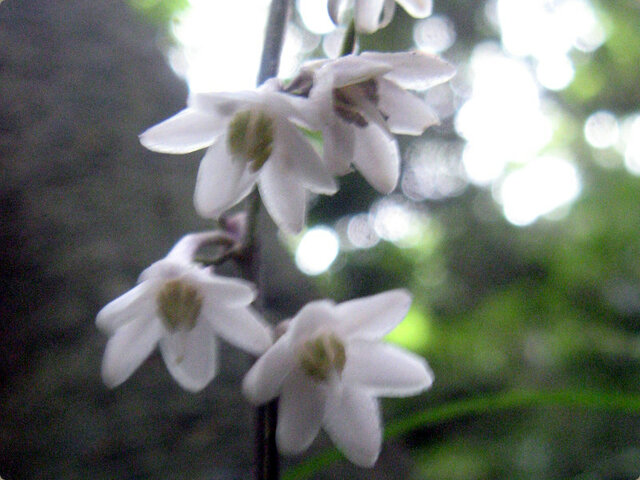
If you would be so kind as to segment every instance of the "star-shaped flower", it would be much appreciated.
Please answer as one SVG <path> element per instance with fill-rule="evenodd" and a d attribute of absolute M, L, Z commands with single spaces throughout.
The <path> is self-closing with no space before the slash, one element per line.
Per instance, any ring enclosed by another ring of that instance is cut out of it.
<path fill-rule="evenodd" d="M 395 11 L 396 1 L 403 7 L 405 11 L 415 18 L 424 18 L 430 15 L 432 10 L 432 0 L 329 0 L 328 5 L 328 10 L 331 17 L 335 24 L 339 24 L 342 17 L 342 13 L 348 9 L 353 7 L 353 14 L 356 30 L 363 33 L 372 33 L 388 25 L 393 17 Z"/>
<path fill-rule="evenodd" d="M 298 109 L 298 104 L 305 101 L 276 91 L 275 82 L 269 82 L 258 90 L 228 93 L 198 93 L 191 96 L 186 109 L 144 132 L 140 137 L 141 143 L 151 150 L 168 153 L 186 153 L 209 147 L 201 163 L 197 178 L 194 197 L 196 210 L 204 217 L 216 218 L 247 196 L 257 184 L 265 207 L 278 226 L 288 232 L 297 233 L 303 229 L 308 192 L 331 194 L 337 192 L 337 185 L 316 152 L 296 125 L 305 123 Z"/>
<path fill-rule="evenodd" d="M 206 233 L 185 236 L 165 258 L 153 264 L 141 273 L 137 286 L 109 303 L 98 313 L 96 321 L 98 327 L 109 335 L 102 366 L 103 381 L 110 387 L 116 387 L 127 379 L 158 345 L 170 373 L 184 389 L 195 392 L 205 387 L 218 371 L 217 336 L 238 347 L 258 356 L 273 343 L 270 329 L 249 306 L 256 296 L 251 283 L 236 279 L 231 279 L 215 275 L 210 268 L 203 268 L 188 261 L 198 244 L 207 238 Z"/>
<path fill-rule="evenodd" d="M 456 73 L 453 66 L 437 56 L 420 52 L 386 53 L 366 52 L 359 55 L 350 55 L 333 60 L 311 62 L 303 66 L 299 75 L 287 88 L 290 93 L 308 97 L 314 108 L 308 118 L 323 133 L 323 158 L 333 174 L 342 175 L 348 172 L 352 163 L 372 186 L 382 193 L 389 193 L 395 189 L 400 174 L 400 158 L 394 134 L 420 135 L 430 126 L 439 123 L 438 117 L 423 100 L 407 90 L 424 90 L 448 80 Z"/>
<path fill-rule="evenodd" d="M 337 305 L 329 301 L 318 301 L 307 304 L 290 322 L 286 331 L 249 371 L 243 381 L 243 392 L 252 403 L 261 404 L 279 396 L 276 438 L 279 450 L 283 453 L 298 453 L 308 448 L 322 427 L 348 459 L 361 466 L 370 467 L 375 463 L 381 449 L 382 431 L 377 396 L 404 396 L 416 394 L 430 387 L 434 377 L 424 359 L 402 349 L 379 341 L 405 317 L 411 302 L 411 296 L 404 290 L 394 290 L 372 296 L 345 302 Z"/>

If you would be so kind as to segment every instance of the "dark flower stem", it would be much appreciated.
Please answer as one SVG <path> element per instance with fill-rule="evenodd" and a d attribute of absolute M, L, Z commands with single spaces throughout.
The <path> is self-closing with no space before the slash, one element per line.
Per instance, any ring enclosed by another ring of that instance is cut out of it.
<path fill-rule="evenodd" d="M 255 448 L 255 480 L 278 480 L 280 476 L 279 457 L 276 444 L 275 434 L 277 422 L 277 399 L 265 405 L 257 408 L 256 417 Z M 260 68 L 257 80 L 258 85 L 277 75 L 289 10 L 290 0 L 272 0 L 268 18 Z M 248 199 L 247 208 L 247 229 L 244 243 L 241 253 L 236 258 L 245 278 L 255 283 L 260 293 L 260 246 L 257 234 L 257 223 L 261 202 L 258 192 L 255 189 Z"/>
<path fill-rule="evenodd" d="M 353 19 L 349 22 L 341 47 L 340 56 L 344 56 L 355 53 L 356 47 L 356 38 L 355 23 Z"/>

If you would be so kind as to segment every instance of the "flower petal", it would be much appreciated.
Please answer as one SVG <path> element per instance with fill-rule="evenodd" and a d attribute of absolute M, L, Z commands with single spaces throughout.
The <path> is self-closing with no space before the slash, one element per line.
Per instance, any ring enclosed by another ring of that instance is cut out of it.
<path fill-rule="evenodd" d="M 289 335 L 285 334 L 260 357 L 244 377 L 242 385 L 242 389 L 243 393 L 248 400 L 255 405 L 259 405 L 267 402 L 279 395 L 284 380 L 294 367 L 294 353 L 291 347 Z"/>
<path fill-rule="evenodd" d="M 342 375 L 345 382 L 359 385 L 366 388 L 369 393 L 375 396 L 406 396 L 416 394 L 430 387 L 434 378 L 432 372 L 423 358 L 395 346 L 378 342 L 356 341 L 349 344 L 347 354 L 347 361 Z"/>
<path fill-rule="evenodd" d="M 192 392 L 197 392 L 201 390 L 213 379 L 217 372 L 217 344 L 214 332 L 210 325 L 205 321 L 198 321 L 194 329 L 188 332 L 178 331 L 165 336 L 160 340 L 159 347 L 168 370 L 181 387 Z"/>
<path fill-rule="evenodd" d="M 399 87 L 392 82 L 381 78 L 378 82 L 380 100 L 377 107 L 386 115 L 386 122 L 389 128 L 392 132 L 397 134 L 418 135 L 422 134 L 428 127 L 439 123 L 438 117 L 432 110 L 423 100 L 411 93 Z"/>
<path fill-rule="evenodd" d="M 438 84 L 443 83 L 451 78 L 455 75 L 455 67 L 438 56 L 423 52 L 414 51 L 410 52 L 391 53 L 377 52 L 363 52 L 360 56 L 368 60 L 387 64 L 391 67 L 390 71 L 384 75 L 385 78 L 396 83 L 402 87 L 415 90 L 424 90 Z"/>
<path fill-rule="evenodd" d="M 328 12 L 331 19 L 335 25 L 340 25 L 340 15 L 341 7 L 345 0 L 329 0 L 327 6 Z"/>
<path fill-rule="evenodd" d="M 304 227 L 307 196 L 304 188 L 286 169 L 282 162 L 267 161 L 260 173 L 258 186 L 262 200 L 266 209 L 279 228 L 289 233 L 298 233 Z"/>
<path fill-rule="evenodd" d="M 323 160 L 333 174 L 342 175 L 349 173 L 351 161 L 354 149 L 354 128 L 337 118 L 333 122 L 329 123 L 323 131 Z"/>
<path fill-rule="evenodd" d="M 288 376 L 283 386 L 278 405 L 278 420 L 276 432 L 276 438 L 279 451 L 284 454 L 293 454 L 301 452 L 308 448 L 319 432 L 325 410 L 326 396 L 324 386 L 311 380 L 296 368 Z"/>
<path fill-rule="evenodd" d="M 294 174 L 304 187 L 316 193 L 333 194 L 337 191 L 337 183 L 329 173 L 319 156 L 301 132 L 288 121 L 279 121 L 277 125 L 276 142 L 274 150 L 269 161 L 279 164 L 279 170 L 287 170 Z"/>
<path fill-rule="evenodd" d="M 340 333 L 352 339 L 375 340 L 380 339 L 394 329 L 405 317 L 409 309 L 412 300 L 410 295 L 405 289 L 397 289 L 378 294 L 352 300 L 338 304 L 335 309 L 335 313 L 340 320 Z"/>
<path fill-rule="evenodd" d="M 239 307 L 249 305 L 256 297 L 256 293 L 254 285 L 250 282 L 235 278 L 228 278 L 212 274 L 204 269 L 194 269 L 184 276 L 198 285 L 200 293 L 205 297 L 205 301 L 214 306 L 218 305 L 222 305 L 226 307 Z"/>
<path fill-rule="evenodd" d="M 113 300 L 103 307 L 97 315 L 96 322 L 97 327 L 104 332 L 110 334 L 126 323 L 139 319 L 148 319 L 154 316 L 156 308 L 155 301 L 155 295 L 160 281 L 148 281 L 140 284 Z"/>
<path fill-rule="evenodd" d="M 363 467 L 372 467 L 376 461 L 380 453 L 382 438 L 382 429 L 378 401 L 365 391 L 349 386 L 345 386 L 334 394 L 329 396 L 327 403 L 323 425 L 326 431 L 332 440 L 351 462 Z"/>
<path fill-rule="evenodd" d="M 160 322 L 157 318 L 141 317 L 127 323 L 117 329 L 106 345 L 102 366 L 102 377 L 104 382 L 108 387 L 113 388 L 124 382 L 140 365 L 150 354 L 156 346 L 159 340 L 165 331 Z"/>
<path fill-rule="evenodd" d="M 192 109 L 187 108 L 166 120 L 150 128 L 141 134 L 139 138 L 142 145 L 152 151 L 175 154 L 192 152 L 207 147 L 212 144 L 219 135 L 223 132 L 226 125 L 226 119 L 218 116 L 205 114 Z"/>
<path fill-rule="evenodd" d="M 432 11 L 432 0 L 396 0 L 404 9 L 408 14 L 415 18 L 424 18 L 430 15 Z"/>
<path fill-rule="evenodd" d="M 227 149 L 226 134 L 219 138 L 208 150 L 201 162 L 197 177 L 194 196 L 194 201 L 196 209 L 201 216 L 209 218 L 216 218 L 243 199 L 251 190 L 255 184 L 256 174 L 249 171 L 245 162 L 232 158 Z"/>
<path fill-rule="evenodd" d="M 400 158 L 397 144 L 395 139 L 388 131 L 371 122 L 367 127 L 356 130 L 353 161 L 354 165 L 372 186 L 381 193 L 387 194 L 393 191 L 397 184 L 400 172 Z"/>
<path fill-rule="evenodd" d="M 380 21 L 380 17 L 384 4 L 384 0 L 355 0 L 354 13 L 355 27 L 358 32 L 368 33 L 372 33 L 379 29 Z"/>
<path fill-rule="evenodd" d="M 292 345 L 297 345 L 301 340 L 305 340 L 314 335 L 314 333 L 323 327 L 327 327 L 331 329 L 337 324 L 337 320 L 334 303 L 329 300 L 320 300 L 308 303 L 301 309 L 292 321 L 289 327 L 288 333 L 291 337 Z"/>
<path fill-rule="evenodd" d="M 232 308 L 224 308 L 215 304 L 211 305 L 203 304 L 203 315 L 213 327 L 217 334 L 231 344 L 245 351 L 258 355 L 262 353 L 273 344 L 272 335 L 269 325 L 253 310 L 248 307 L 230 309 Z"/>
<path fill-rule="evenodd" d="M 386 74 L 391 71 L 392 66 L 387 62 L 366 58 L 361 55 L 348 55 L 325 63 L 317 70 L 314 85 L 310 94 L 311 96 L 317 84 L 321 85 L 325 82 L 329 83 L 331 89 L 336 88 L 341 88 L 350 85 L 356 84 Z M 326 90 L 323 86 L 322 90 Z"/>

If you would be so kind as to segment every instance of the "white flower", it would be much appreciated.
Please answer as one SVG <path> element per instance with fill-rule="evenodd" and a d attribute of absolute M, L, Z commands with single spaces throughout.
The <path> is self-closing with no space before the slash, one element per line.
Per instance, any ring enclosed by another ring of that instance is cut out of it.
<path fill-rule="evenodd" d="M 201 163 L 197 178 L 194 197 L 196 210 L 204 217 L 216 218 L 246 197 L 257 183 L 265 207 L 278 226 L 289 232 L 298 233 L 304 225 L 308 191 L 331 195 L 338 189 L 335 180 L 327 171 L 319 156 L 293 122 L 302 123 L 296 103 L 305 101 L 274 91 L 274 82 L 269 82 L 258 90 L 229 93 L 199 93 L 190 97 L 187 108 L 170 118 L 144 132 L 140 137 L 141 143 L 151 150 L 168 153 L 185 153 L 209 147 Z"/>
<path fill-rule="evenodd" d="M 341 451 L 355 464 L 368 467 L 375 463 L 381 449 L 382 430 L 377 396 L 404 396 L 416 394 L 428 388 L 434 379 L 425 359 L 397 347 L 380 342 L 381 338 L 392 330 L 405 316 L 411 302 L 411 296 L 405 290 L 394 290 L 372 296 L 345 302 L 337 305 L 329 301 L 318 301 L 307 304 L 291 321 L 286 331 L 249 371 L 243 381 L 243 392 L 252 403 L 261 404 L 279 396 L 276 437 L 279 450 L 285 454 L 298 453 L 308 448 L 322 427 Z"/>
<path fill-rule="evenodd" d="M 439 123 L 438 117 L 424 101 L 406 90 L 424 90 L 448 80 L 456 73 L 453 66 L 437 56 L 420 52 L 386 53 L 365 52 L 358 56 L 350 55 L 333 60 L 312 62 L 302 67 L 300 76 L 286 89 L 292 93 L 307 95 L 314 108 L 314 117 L 309 118 L 323 133 L 323 158 L 333 174 L 342 175 L 348 172 L 352 162 L 372 186 L 382 193 L 389 193 L 395 189 L 400 174 L 400 160 L 397 143 L 393 134 L 419 135 L 429 126 Z"/>
<path fill-rule="evenodd" d="M 259 355 L 272 344 L 272 335 L 269 328 L 249 306 L 256 296 L 250 283 L 237 279 L 229 279 L 215 275 L 210 268 L 202 268 L 188 261 L 198 245 L 207 240 L 207 234 L 195 234 L 184 237 L 165 258 L 153 264 L 141 273 L 137 286 L 109 303 L 98 313 L 96 321 L 98 327 L 109 335 L 102 366 L 103 381 L 110 387 L 118 386 L 128 378 L 158 345 L 169 372 L 183 388 L 195 392 L 205 387 L 218 372 L 217 335 L 240 349 Z"/>
<path fill-rule="evenodd" d="M 335 24 L 339 24 L 343 13 L 349 8 L 353 7 L 353 13 L 356 30 L 363 33 L 372 33 L 389 24 L 394 14 L 396 1 L 405 9 L 405 11 L 415 18 L 424 18 L 430 15 L 432 10 L 432 0 L 328 0 L 328 10 L 331 17 Z"/>

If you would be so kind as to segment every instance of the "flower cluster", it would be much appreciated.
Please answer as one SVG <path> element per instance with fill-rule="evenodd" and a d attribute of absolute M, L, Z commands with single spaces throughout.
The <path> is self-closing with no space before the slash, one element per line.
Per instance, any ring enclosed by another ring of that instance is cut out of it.
<path fill-rule="evenodd" d="M 366 53 L 302 65 L 299 74 L 284 88 L 275 80 L 266 82 L 258 90 L 228 93 L 199 93 L 191 95 L 186 109 L 141 134 L 140 141 L 150 150 L 167 153 L 185 153 L 207 148 L 197 176 L 194 198 L 195 208 L 202 216 L 216 219 L 247 196 L 256 185 L 267 210 L 278 226 L 286 232 L 297 233 L 303 229 L 309 193 L 332 195 L 339 188 L 334 177 L 349 173 L 351 164 L 355 166 L 373 187 L 382 193 L 390 193 L 397 186 L 400 170 L 400 158 L 394 134 L 420 135 L 426 128 L 438 122 L 438 118 L 423 100 L 407 90 L 424 90 L 452 78 L 455 71 L 451 65 L 437 56 L 419 52 L 399 53 Z M 323 132 L 323 157 L 317 153 L 304 133 L 304 129 Z"/>
<path fill-rule="evenodd" d="M 211 267 L 196 262 L 196 253 L 205 244 L 224 245 L 229 259 L 242 250 L 248 230 L 246 219 L 225 217 L 224 230 L 186 235 L 166 256 L 143 271 L 136 287 L 106 305 L 97 315 L 97 326 L 109 336 L 102 366 L 103 379 L 110 388 L 122 384 L 158 346 L 170 373 L 184 389 L 195 392 L 204 388 L 218 372 L 217 345 L 219 338 L 259 358 L 243 380 L 243 394 L 257 406 L 278 398 L 279 418 L 275 435 L 281 453 L 298 453 L 308 448 L 322 427 L 352 463 L 370 468 L 378 458 L 383 434 L 377 397 L 414 395 L 430 387 L 434 376 L 423 358 L 381 341 L 406 316 L 412 297 L 404 290 L 395 290 L 338 304 L 325 300 L 308 303 L 293 319 L 285 321 L 274 331 L 251 306 L 257 292 L 248 281 L 218 276 Z M 307 62 L 293 79 L 285 83 L 273 78 L 253 91 L 191 94 L 186 108 L 140 135 L 141 144 L 154 151 L 177 154 L 207 149 L 199 167 L 194 194 L 195 209 L 201 216 L 218 219 L 256 189 L 269 215 L 284 232 L 297 233 L 303 229 L 309 197 L 316 194 L 333 195 L 338 189 L 338 178 L 355 168 L 379 193 L 388 194 L 396 188 L 400 173 L 400 155 L 394 134 L 419 135 L 440 119 L 416 93 L 451 79 L 455 68 L 438 56 L 417 52 L 391 53 L 367 52 L 335 59 Z M 395 7 L 394 0 L 329 0 L 328 9 L 336 22 L 352 5 L 355 30 L 369 33 L 389 22 Z M 397 0 L 412 16 L 426 16 L 431 12 L 430 0 Z M 320 152 L 310 133 L 320 132 L 322 139 Z"/>

